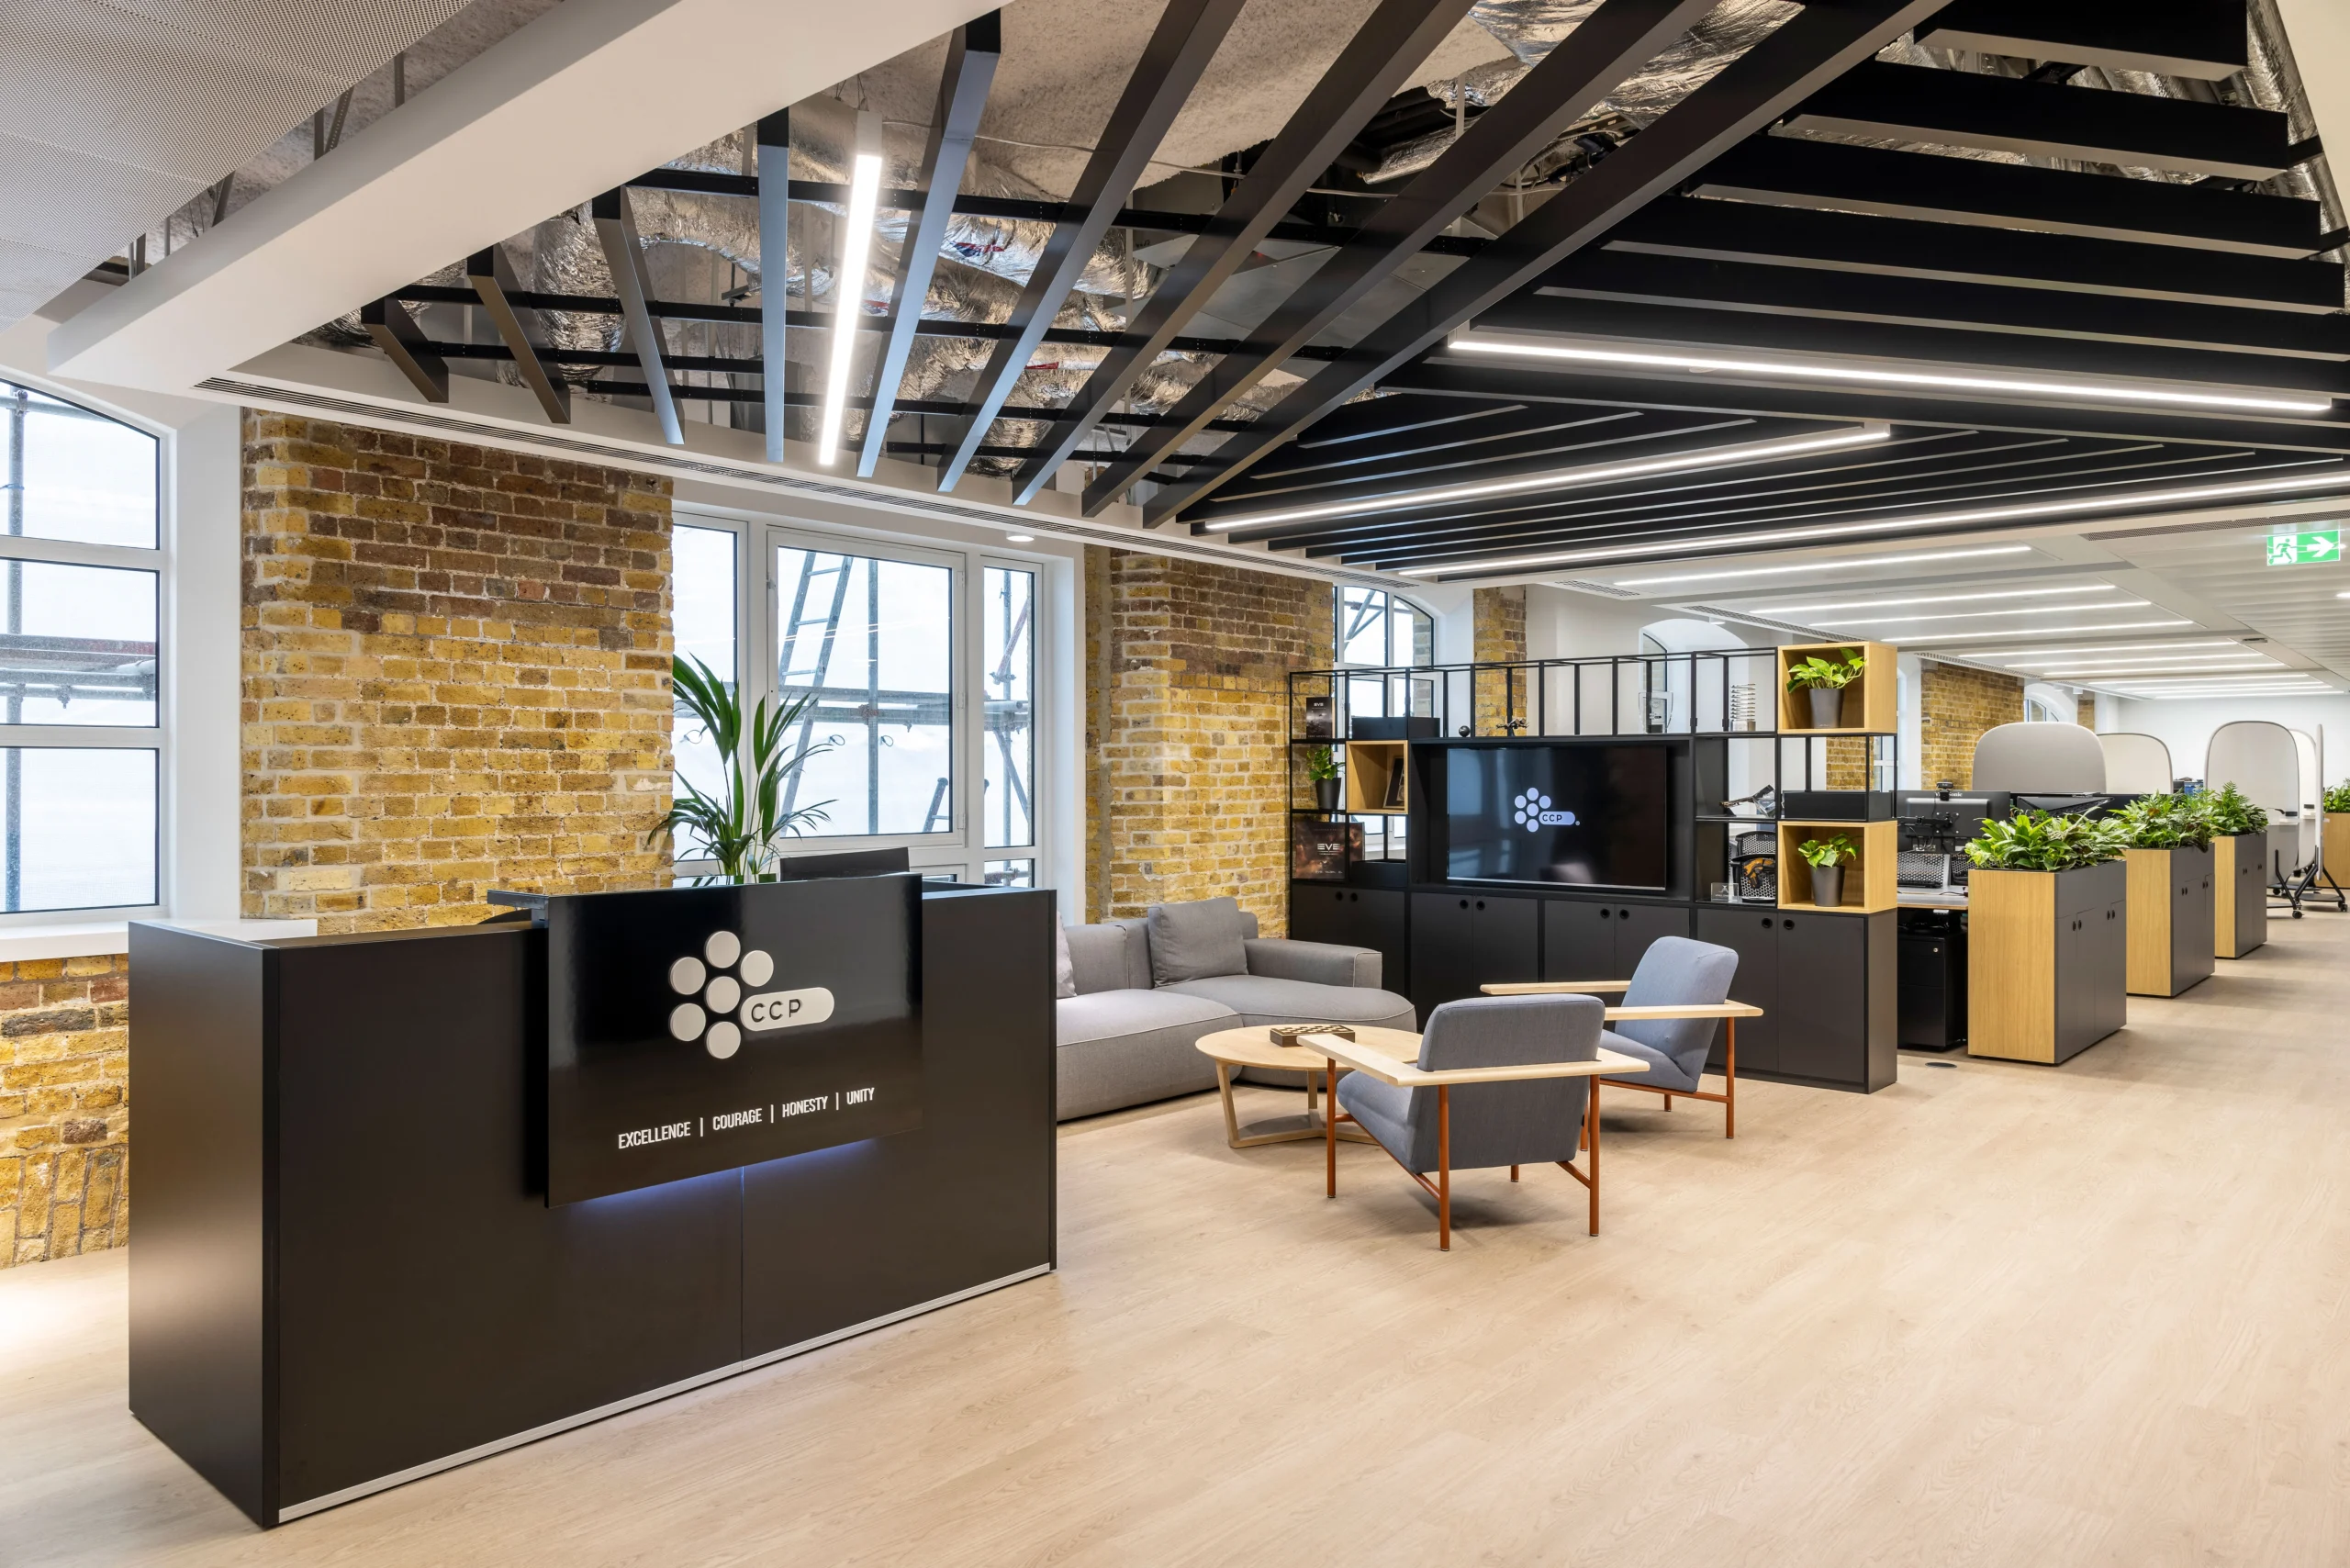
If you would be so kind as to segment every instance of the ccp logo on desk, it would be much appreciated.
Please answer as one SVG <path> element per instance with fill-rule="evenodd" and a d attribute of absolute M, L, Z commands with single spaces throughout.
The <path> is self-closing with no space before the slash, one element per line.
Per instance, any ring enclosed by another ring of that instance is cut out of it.
<path fill-rule="evenodd" d="M 752 996 L 742 1003 L 740 1014 L 744 1026 L 757 1033 L 825 1022 L 833 1014 L 834 1000 L 830 990 L 819 987 L 790 991 L 768 992 Z"/>
<path fill-rule="evenodd" d="M 763 950 L 744 951 L 736 934 L 721 930 L 707 937 L 701 957 L 683 956 L 671 964 L 667 978 L 674 992 L 690 999 L 675 1005 L 668 1020 L 671 1036 L 681 1042 L 699 1041 L 713 1058 L 725 1060 L 740 1049 L 743 1031 L 766 1032 L 824 1022 L 833 1014 L 834 1000 L 829 990 L 821 987 L 744 995 L 744 987 L 763 985 L 774 977 L 774 960 Z"/>

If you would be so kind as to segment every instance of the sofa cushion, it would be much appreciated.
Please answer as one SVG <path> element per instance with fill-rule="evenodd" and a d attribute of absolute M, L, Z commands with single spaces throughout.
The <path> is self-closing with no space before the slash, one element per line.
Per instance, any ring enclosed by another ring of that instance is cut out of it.
<path fill-rule="evenodd" d="M 1055 995 L 1057 1000 L 1071 998 L 1077 994 L 1074 964 L 1070 947 L 1068 928 L 1057 923 L 1056 933 Z"/>
<path fill-rule="evenodd" d="M 1215 977 L 1246 976 L 1246 920 L 1235 898 L 1221 898 L 1152 906 L 1147 914 L 1149 953 L 1154 984 L 1162 986 Z"/>
<path fill-rule="evenodd" d="M 1070 956 L 1075 994 L 1082 995 L 1148 985 L 1147 960 L 1138 951 L 1144 938 L 1133 928 L 1140 924 L 1113 922 L 1064 927 Z M 1134 977 L 1137 968 L 1142 971 L 1139 980 Z"/>
<path fill-rule="evenodd" d="M 1409 1000 L 1383 990 L 1329 985 L 1257 975 L 1226 975 L 1181 982 L 1162 989 L 1220 1003 L 1237 1013 L 1242 1025 L 1324 1022 L 1356 1024 L 1409 1030 L 1415 1026 L 1415 1014 Z"/>
<path fill-rule="evenodd" d="M 1234 1010 L 1210 998 L 1169 991 L 1120 990 L 1076 996 L 1056 1002 L 1056 1042 L 1062 1047 L 1095 1040 L 1139 1036 L 1168 1029 L 1192 1029 L 1186 1044 L 1213 1030 L 1240 1025 Z"/>

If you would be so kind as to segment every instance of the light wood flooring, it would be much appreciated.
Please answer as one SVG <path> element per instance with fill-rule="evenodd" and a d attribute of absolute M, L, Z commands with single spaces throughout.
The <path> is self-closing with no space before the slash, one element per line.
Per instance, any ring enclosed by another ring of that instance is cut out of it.
<path fill-rule="evenodd" d="M 1870 1098 L 1751 1084 L 1735 1142 L 1723 1141 L 1718 1107 L 1663 1110 L 1623 1093 L 1606 1113 L 1606 1234 L 1584 1236 L 1582 1190 L 1556 1170 L 1460 1178 L 1454 1251 L 1438 1252 L 1428 1204 L 1377 1148 L 1342 1146 L 1340 1199 L 1324 1201 L 1318 1143 L 1227 1150 L 1213 1095 L 1063 1129 L 1061 1272 L 261 1535 L 143 1432 L 124 1411 L 123 1257 L 113 1253 L 0 1272 L 0 1562 L 10 1564 L 2326 1564 L 2350 1558 L 2350 919 L 2271 922 L 2271 945 L 2177 1000 L 2131 999 L 2132 1027 L 2061 1069 L 1904 1057 L 1898 1085 Z"/>

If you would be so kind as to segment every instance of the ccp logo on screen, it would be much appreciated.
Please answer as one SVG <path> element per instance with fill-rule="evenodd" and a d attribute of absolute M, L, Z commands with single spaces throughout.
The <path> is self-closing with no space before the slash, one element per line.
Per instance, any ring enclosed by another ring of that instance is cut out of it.
<path fill-rule="evenodd" d="M 1578 819 L 1572 811 L 1552 809 L 1551 799 L 1529 789 L 1513 800 L 1514 822 L 1532 834 L 1544 826 L 1574 826 Z"/>

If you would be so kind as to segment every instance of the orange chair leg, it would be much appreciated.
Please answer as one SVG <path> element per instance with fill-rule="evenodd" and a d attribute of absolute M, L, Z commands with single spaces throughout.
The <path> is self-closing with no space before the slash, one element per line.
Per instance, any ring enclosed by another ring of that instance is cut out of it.
<path fill-rule="evenodd" d="M 1735 1135 L 1735 1046 L 1736 1018 L 1726 1019 L 1725 1086 L 1725 1138 L 1732 1138 Z"/>
<path fill-rule="evenodd" d="M 1449 1085 L 1439 1084 L 1437 1089 L 1439 1140 L 1438 1145 L 1438 1208 L 1440 1249 L 1449 1250 L 1450 1229 L 1449 1195 Z"/>

